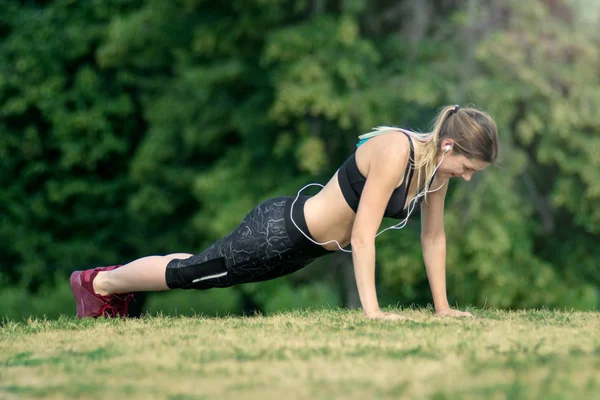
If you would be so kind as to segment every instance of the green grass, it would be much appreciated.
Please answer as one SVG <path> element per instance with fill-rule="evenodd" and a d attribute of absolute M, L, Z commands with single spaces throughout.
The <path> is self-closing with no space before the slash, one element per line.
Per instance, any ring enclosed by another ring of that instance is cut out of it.
<path fill-rule="evenodd" d="M 0 398 L 56 398 L 113 399 L 117 398 L 212 399 L 236 398 L 251 399 L 281 398 L 292 399 L 387 399 L 410 398 L 453 399 L 600 399 L 600 312 L 512 311 L 474 310 L 475 319 L 456 319 L 436 317 L 428 310 L 397 310 L 412 318 L 409 322 L 373 321 L 364 319 L 358 311 L 330 309 L 314 311 L 305 310 L 266 316 L 240 317 L 147 317 L 129 320 L 79 320 L 67 316 L 54 321 L 35 319 L 19 323 L 6 320 L 0 329 Z"/>

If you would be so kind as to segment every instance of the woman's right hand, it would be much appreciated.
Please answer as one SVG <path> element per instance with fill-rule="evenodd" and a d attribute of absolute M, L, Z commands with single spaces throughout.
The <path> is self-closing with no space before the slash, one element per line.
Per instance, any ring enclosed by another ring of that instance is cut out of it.
<path fill-rule="evenodd" d="M 408 318 L 399 314 L 386 312 L 380 310 L 376 312 L 367 313 L 365 314 L 368 319 L 373 319 L 392 320 L 408 320 Z"/>

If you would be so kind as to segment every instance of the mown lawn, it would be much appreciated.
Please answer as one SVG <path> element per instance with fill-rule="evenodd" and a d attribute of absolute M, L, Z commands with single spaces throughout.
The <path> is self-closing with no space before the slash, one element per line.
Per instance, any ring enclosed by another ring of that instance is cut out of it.
<path fill-rule="evenodd" d="M 80 320 L 66 316 L 56 321 L 34 320 L 20 323 L 5 321 L 0 329 L 0 398 L 90 398 L 123 399 L 127 398 L 210 399 L 382 399 L 415 398 L 450 399 L 600 399 L 600 312 L 508 311 L 474 310 L 475 319 L 455 319 L 436 317 L 428 310 L 407 309 L 400 312 L 412 318 L 411 322 L 371 321 L 364 319 L 357 310 L 295 311 L 269 316 L 207 318 L 203 317 L 146 317 L 135 320 Z"/>

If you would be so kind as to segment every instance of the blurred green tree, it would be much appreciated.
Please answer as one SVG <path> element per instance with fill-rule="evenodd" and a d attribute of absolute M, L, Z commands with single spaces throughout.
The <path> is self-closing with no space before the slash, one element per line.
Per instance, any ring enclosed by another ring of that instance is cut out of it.
<path fill-rule="evenodd" d="M 353 149 L 357 135 L 377 125 L 397 125 L 424 131 L 441 104 L 474 103 L 493 114 L 500 128 L 502 162 L 468 183 L 452 182 L 447 202 L 448 288 L 451 302 L 499 307 L 552 307 L 599 308 L 598 238 L 600 227 L 599 195 L 599 37 L 591 13 L 581 12 L 583 0 L 569 4 L 561 1 L 394 1 L 258 0 L 217 3 L 198 0 L 116 0 L 77 2 L 66 0 L 21 4 L 4 0 L 0 25 L 0 174 L 0 253 L 6 285 L 19 283 L 32 292 L 53 278 L 56 266 L 63 273 L 84 267 L 128 261 L 143 255 L 176 252 L 197 252 L 235 227 L 253 206 L 271 196 L 292 195 L 307 182 L 325 183 Z M 350 258 L 338 255 L 321 260 L 306 270 L 274 282 L 239 286 L 239 307 L 269 311 L 292 305 L 356 304 Z M 388 233 L 378 239 L 378 275 L 381 303 L 426 303 L 431 301 L 420 251 L 418 220 L 414 219 L 404 231 Z"/>

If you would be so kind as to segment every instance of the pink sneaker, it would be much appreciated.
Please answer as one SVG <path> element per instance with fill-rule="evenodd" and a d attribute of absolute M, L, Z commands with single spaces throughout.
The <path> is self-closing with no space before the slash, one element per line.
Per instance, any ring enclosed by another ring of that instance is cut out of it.
<path fill-rule="evenodd" d="M 76 301 L 77 311 L 78 318 L 90 317 L 95 318 L 102 316 L 111 317 L 128 317 L 128 306 L 133 297 L 133 293 L 116 294 L 105 296 L 95 293 L 93 286 L 93 281 L 99 272 L 114 270 L 122 265 L 114 265 L 116 266 L 102 267 L 81 271 L 76 271 L 71 274 L 70 281 L 71 288 Z"/>

